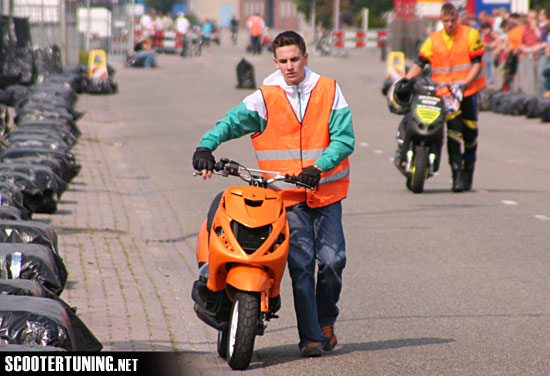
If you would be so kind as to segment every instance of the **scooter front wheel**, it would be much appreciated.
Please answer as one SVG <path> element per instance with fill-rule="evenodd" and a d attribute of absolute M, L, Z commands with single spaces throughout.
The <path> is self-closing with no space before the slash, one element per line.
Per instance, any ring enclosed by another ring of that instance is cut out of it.
<path fill-rule="evenodd" d="M 415 147 L 415 151 L 413 159 L 412 173 L 410 177 L 410 181 L 407 181 L 407 186 L 412 192 L 417 193 L 422 193 L 424 188 L 424 182 L 428 175 L 428 165 L 429 151 L 427 147 L 419 145 Z"/>
<path fill-rule="evenodd" d="M 227 338 L 227 360 L 231 368 L 237 370 L 243 370 L 247 368 L 250 363 L 253 351 L 256 332 L 258 325 L 260 306 L 259 296 L 258 293 L 246 292 L 239 292 L 235 294 L 235 299 L 232 305 Z"/>

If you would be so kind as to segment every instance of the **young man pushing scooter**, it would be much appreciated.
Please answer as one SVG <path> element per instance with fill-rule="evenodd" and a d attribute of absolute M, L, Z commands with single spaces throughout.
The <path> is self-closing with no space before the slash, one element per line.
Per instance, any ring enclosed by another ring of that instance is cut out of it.
<path fill-rule="evenodd" d="M 211 178 L 215 163 L 212 153 L 222 142 L 250 134 L 260 169 L 280 172 L 298 176 L 298 180 L 307 185 L 316 187 L 313 191 L 284 184 L 273 188 L 280 190 L 285 204 L 290 230 L 290 244 L 288 265 L 292 283 L 299 336 L 300 355 L 306 357 L 321 356 L 323 351 L 332 351 L 338 342 L 333 327 L 339 312 L 337 305 L 342 287 L 342 275 L 346 261 L 341 202 L 348 194 L 350 167 L 348 157 L 354 150 L 354 137 L 351 113 L 342 92 L 335 81 L 319 75 L 307 68 L 308 56 L 303 38 L 294 31 L 286 31 L 279 34 L 273 42 L 274 61 L 278 70 L 267 77 L 260 89 L 248 96 L 211 130 L 205 133 L 193 156 L 193 167 L 202 172 L 204 179 Z M 318 266 L 317 280 L 315 276 L 316 261 Z"/>

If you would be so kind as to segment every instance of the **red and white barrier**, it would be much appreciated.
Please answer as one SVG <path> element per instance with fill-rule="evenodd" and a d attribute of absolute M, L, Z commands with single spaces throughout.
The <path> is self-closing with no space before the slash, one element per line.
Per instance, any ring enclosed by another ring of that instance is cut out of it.
<path fill-rule="evenodd" d="M 388 32 L 385 30 L 372 30 L 370 31 L 334 31 L 333 33 L 334 47 L 339 48 L 380 48 L 383 40 L 387 40 L 388 36 Z"/>
<path fill-rule="evenodd" d="M 153 49 L 163 52 L 174 53 L 182 49 L 183 45 L 183 34 L 178 33 L 174 31 L 157 31 L 152 34 L 153 42 Z M 139 28 L 134 29 L 134 36 L 136 43 L 144 37 L 144 32 Z"/>
<path fill-rule="evenodd" d="M 178 49 L 181 49 L 183 46 L 183 34 L 178 33 L 174 31 L 156 31 L 153 36 L 153 44 L 155 49 L 164 51 L 165 52 L 174 52 Z"/>

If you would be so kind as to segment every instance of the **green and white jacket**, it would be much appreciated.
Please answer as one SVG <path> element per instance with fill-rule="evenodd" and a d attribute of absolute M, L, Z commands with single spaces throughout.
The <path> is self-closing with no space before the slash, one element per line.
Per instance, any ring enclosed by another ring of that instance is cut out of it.
<path fill-rule="evenodd" d="M 222 142 L 241 137 L 247 134 L 261 133 L 265 128 L 268 116 L 264 99 L 261 90 L 258 90 L 246 97 L 239 105 L 228 112 L 225 118 L 219 120 L 214 128 L 203 135 L 200 146 L 215 150 Z M 337 83 L 336 91 L 329 122 L 330 144 L 314 164 L 325 172 L 332 169 L 353 152 L 355 140 L 350 109 Z M 278 70 L 270 75 L 264 80 L 263 85 L 278 86 L 283 89 L 297 117 L 301 122 L 306 111 L 311 92 L 317 83 L 320 76 L 306 67 L 305 71 L 306 75 L 304 81 L 297 85 L 288 86 L 285 82 L 282 73 Z"/>

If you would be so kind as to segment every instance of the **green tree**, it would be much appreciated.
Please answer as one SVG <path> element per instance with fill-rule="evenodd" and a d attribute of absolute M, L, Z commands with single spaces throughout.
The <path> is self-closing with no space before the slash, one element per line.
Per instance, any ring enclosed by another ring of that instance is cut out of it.
<path fill-rule="evenodd" d="M 393 9 L 393 0 L 351 0 L 350 12 L 353 16 L 355 25 L 358 26 L 362 24 L 363 12 L 364 7 L 369 9 L 369 28 L 378 28 L 385 27 L 385 21 L 383 17 L 385 13 Z"/>
<path fill-rule="evenodd" d="M 369 8 L 369 27 L 386 27 L 383 16 L 386 12 L 391 11 L 393 7 L 393 0 L 349 0 L 349 6 L 341 8 L 341 14 L 343 23 L 352 26 L 360 26 L 362 22 L 363 12 L 363 8 Z M 307 20 L 309 20 L 313 1 L 315 1 L 316 13 L 316 18 L 322 21 L 326 27 L 332 26 L 332 14 L 333 0 L 295 0 L 298 11 L 305 15 Z"/>
<path fill-rule="evenodd" d="M 144 3 L 145 5 L 158 11 L 162 11 L 163 13 L 170 12 L 175 4 L 179 3 L 182 1 L 174 0 L 145 0 Z"/>

